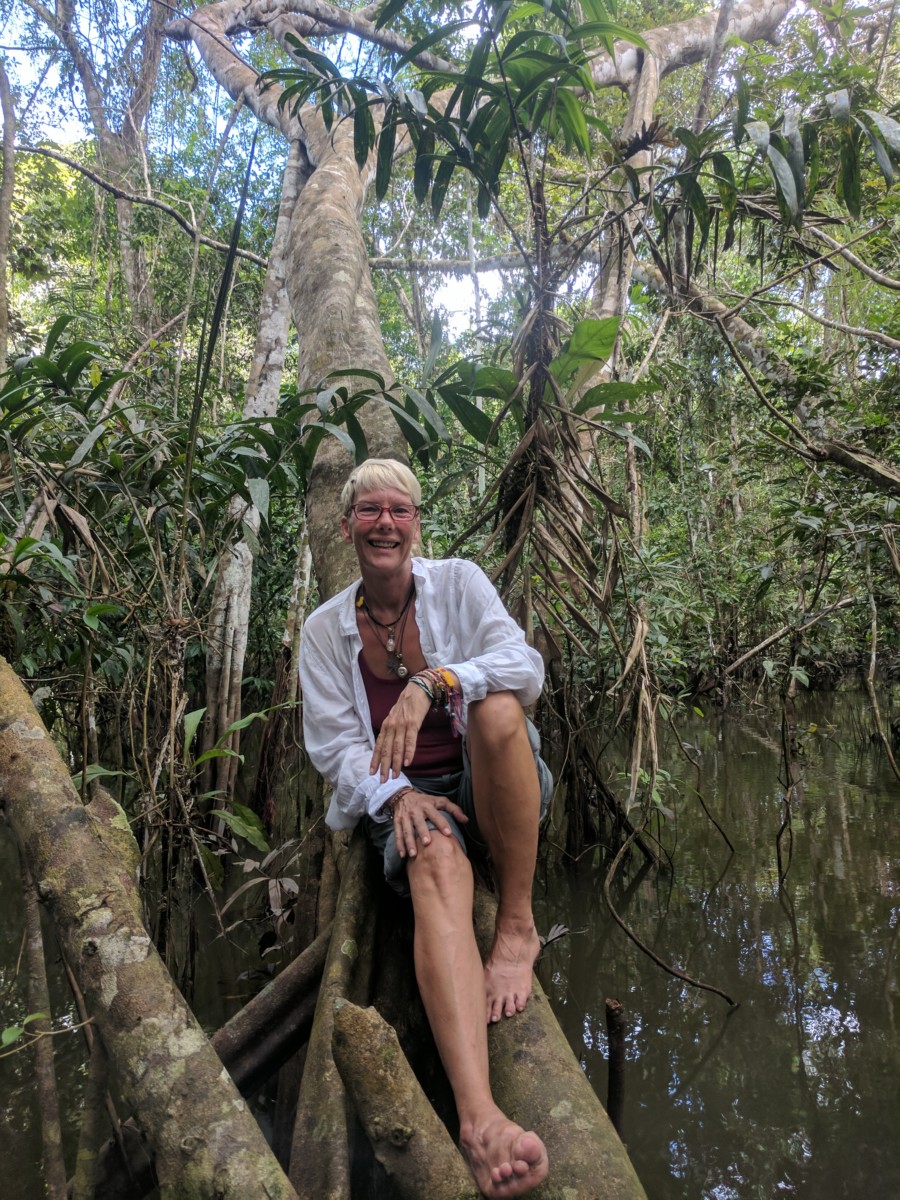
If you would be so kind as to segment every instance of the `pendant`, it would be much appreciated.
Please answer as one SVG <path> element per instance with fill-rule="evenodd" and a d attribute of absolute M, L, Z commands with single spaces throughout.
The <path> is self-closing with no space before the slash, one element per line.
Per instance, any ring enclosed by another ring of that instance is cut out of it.
<path fill-rule="evenodd" d="M 387 639 L 386 648 L 389 654 L 394 652 L 395 648 L 395 641 L 393 631 L 391 631 Z"/>
<path fill-rule="evenodd" d="M 409 673 L 405 665 L 401 661 L 396 668 L 396 674 L 402 679 L 406 677 Z"/>

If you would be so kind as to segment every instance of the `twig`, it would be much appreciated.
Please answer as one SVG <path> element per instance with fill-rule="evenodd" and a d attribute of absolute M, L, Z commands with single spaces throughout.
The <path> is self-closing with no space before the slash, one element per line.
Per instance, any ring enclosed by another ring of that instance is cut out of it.
<path fill-rule="evenodd" d="M 613 904 L 611 893 L 612 884 L 619 866 L 625 855 L 637 837 L 636 829 L 623 843 L 612 862 L 604 880 L 603 893 L 611 915 L 616 923 L 638 948 L 658 966 L 667 973 L 698 989 L 708 991 L 720 996 L 732 1007 L 736 1007 L 740 1002 L 735 1000 L 717 986 L 695 979 L 679 968 L 667 963 L 648 946 L 635 932 L 620 915 Z"/>

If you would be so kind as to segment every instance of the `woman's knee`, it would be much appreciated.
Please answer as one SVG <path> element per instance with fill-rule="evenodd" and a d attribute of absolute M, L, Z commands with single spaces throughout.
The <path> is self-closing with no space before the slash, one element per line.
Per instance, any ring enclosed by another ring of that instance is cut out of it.
<path fill-rule="evenodd" d="M 476 738 L 484 747 L 502 750 L 524 735 L 527 739 L 524 711 L 516 696 L 510 691 L 489 693 L 484 699 L 469 705 L 469 739 Z"/>
<path fill-rule="evenodd" d="M 417 844 L 417 854 L 408 862 L 407 871 L 411 889 L 414 895 L 417 886 L 446 892 L 468 883 L 472 876 L 472 869 L 467 856 L 454 836 L 448 836 L 436 830 L 432 830 L 430 843 L 426 845 L 420 839 Z"/>

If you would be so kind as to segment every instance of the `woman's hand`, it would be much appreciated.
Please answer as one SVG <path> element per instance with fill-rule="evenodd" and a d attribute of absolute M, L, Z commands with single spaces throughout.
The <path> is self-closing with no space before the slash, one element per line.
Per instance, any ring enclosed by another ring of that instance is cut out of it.
<path fill-rule="evenodd" d="M 370 774 L 380 773 L 381 782 L 385 782 L 391 772 L 395 778 L 413 761 L 419 731 L 430 708 L 429 696 L 418 685 L 408 684 L 382 724 L 370 763 Z"/>
<path fill-rule="evenodd" d="M 444 836 L 453 836 L 452 830 L 443 813 L 449 813 L 458 823 L 465 824 L 469 818 L 454 802 L 443 796 L 435 796 L 409 789 L 403 793 L 393 808 L 393 823 L 397 846 L 401 859 L 416 857 L 417 851 L 417 835 L 424 846 L 430 845 L 433 833 L 427 824 L 430 820 Z"/>

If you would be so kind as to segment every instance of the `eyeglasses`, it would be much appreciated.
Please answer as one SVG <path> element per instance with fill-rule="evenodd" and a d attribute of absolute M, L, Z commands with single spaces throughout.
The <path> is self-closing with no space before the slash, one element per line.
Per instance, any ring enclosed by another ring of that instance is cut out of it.
<path fill-rule="evenodd" d="M 369 502 L 362 502 L 350 506 L 350 511 L 354 513 L 358 521 L 365 524 L 378 522 L 383 512 L 388 512 L 392 520 L 401 524 L 412 522 L 419 513 L 419 507 L 411 504 L 387 505 L 383 506 Z"/>

